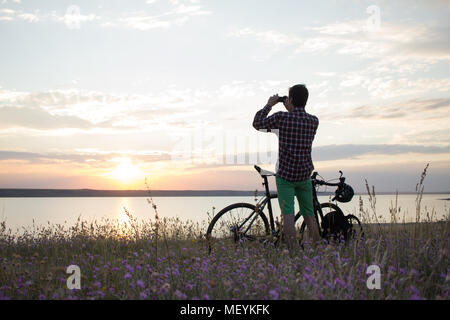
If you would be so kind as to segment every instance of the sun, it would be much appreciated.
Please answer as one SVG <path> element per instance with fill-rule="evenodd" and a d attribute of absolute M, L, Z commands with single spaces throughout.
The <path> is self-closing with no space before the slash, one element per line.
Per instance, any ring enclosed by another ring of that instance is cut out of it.
<path fill-rule="evenodd" d="M 132 162 L 130 158 L 126 157 L 116 158 L 112 160 L 120 164 L 108 175 L 115 179 L 119 182 L 123 184 L 129 184 L 139 179 L 142 175 L 140 171 Z"/>

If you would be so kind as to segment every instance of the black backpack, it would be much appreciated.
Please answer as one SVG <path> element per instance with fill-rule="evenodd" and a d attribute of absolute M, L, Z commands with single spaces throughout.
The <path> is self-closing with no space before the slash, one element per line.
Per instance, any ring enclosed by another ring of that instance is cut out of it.
<path fill-rule="evenodd" d="M 331 211 L 325 215 L 323 220 L 321 224 L 323 231 L 323 237 L 328 240 L 332 240 L 338 242 L 342 240 L 346 241 L 348 237 L 351 226 L 347 219 L 341 211 Z"/>

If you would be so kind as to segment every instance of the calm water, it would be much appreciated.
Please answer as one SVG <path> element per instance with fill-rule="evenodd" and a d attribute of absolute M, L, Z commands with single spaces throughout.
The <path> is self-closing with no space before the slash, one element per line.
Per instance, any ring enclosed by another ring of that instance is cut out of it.
<path fill-rule="evenodd" d="M 114 220 L 125 221 L 126 217 L 123 206 L 135 217 L 139 219 L 145 219 L 154 218 L 154 211 L 145 198 L 141 197 L 128 198 L 112 197 L 110 198 L 0 198 L 0 221 L 6 220 L 7 226 L 13 229 L 31 228 L 34 219 L 36 225 L 50 224 L 63 224 L 70 226 L 79 218 L 90 222 L 96 220 L 100 221 L 102 217 Z M 237 202 L 244 202 L 255 203 L 254 197 L 156 197 L 152 199 L 157 204 L 160 217 L 177 217 L 183 220 L 206 221 L 208 217 L 207 212 L 218 212 L 227 205 Z M 441 219 L 450 214 L 450 201 L 441 199 L 450 198 L 450 194 L 424 194 L 422 200 L 422 213 L 434 209 L 436 218 Z M 398 204 L 401 209 L 399 222 L 402 222 L 404 213 L 406 221 L 415 221 L 415 195 L 399 195 Z M 395 195 L 376 195 L 376 211 L 378 216 L 382 216 L 380 220 L 390 222 L 389 208 L 395 201 Z M 355 196 L 351 202 L 338 204 L 346 214 L 354 214 L 360 217 L 359 210 L 359 196 Z M 362 196 L 364 207 L 371 212 L 368 196 Z M 279 216 L 280 210 L 276 201 L 272 201 L 275 213 Z M 329 196 L 318 197 L 320 202 L 328 202 Z"/>

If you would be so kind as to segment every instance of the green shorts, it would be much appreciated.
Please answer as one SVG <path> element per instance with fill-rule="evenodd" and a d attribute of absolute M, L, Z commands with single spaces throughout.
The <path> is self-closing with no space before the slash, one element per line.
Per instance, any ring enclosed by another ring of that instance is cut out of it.
<path fill-rule="evenodd" d="M 294 196 L 296 196 L 299 204 L 300 210 L 301 215 L 306 216 L 314 216 L 313 202 L 312 185 L 310 178 L 306 180 L 302 181 L 294 182 L 290 182 L 280 177 L 276 176 L 276 182 L 278 194 L 278 199 L 282 214 L 295 214 L 294 203 Z"/>

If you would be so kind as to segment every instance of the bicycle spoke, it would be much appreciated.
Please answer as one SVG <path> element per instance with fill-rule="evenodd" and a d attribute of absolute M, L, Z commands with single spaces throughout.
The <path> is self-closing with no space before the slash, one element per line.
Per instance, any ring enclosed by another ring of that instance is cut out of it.
<path fill-rule="evenodd" d="M 241 240 L 254 240 L 256 237 L 265 235 L 264 223 L 258 214 L 252 209 L 244 207 L 237 207 L 239 208 L 234 208 L 224 213 L 214 226 L 211 233 L 211 237 L 217 239 L 222 239 L 231 238 L 236 241 Z"/>

